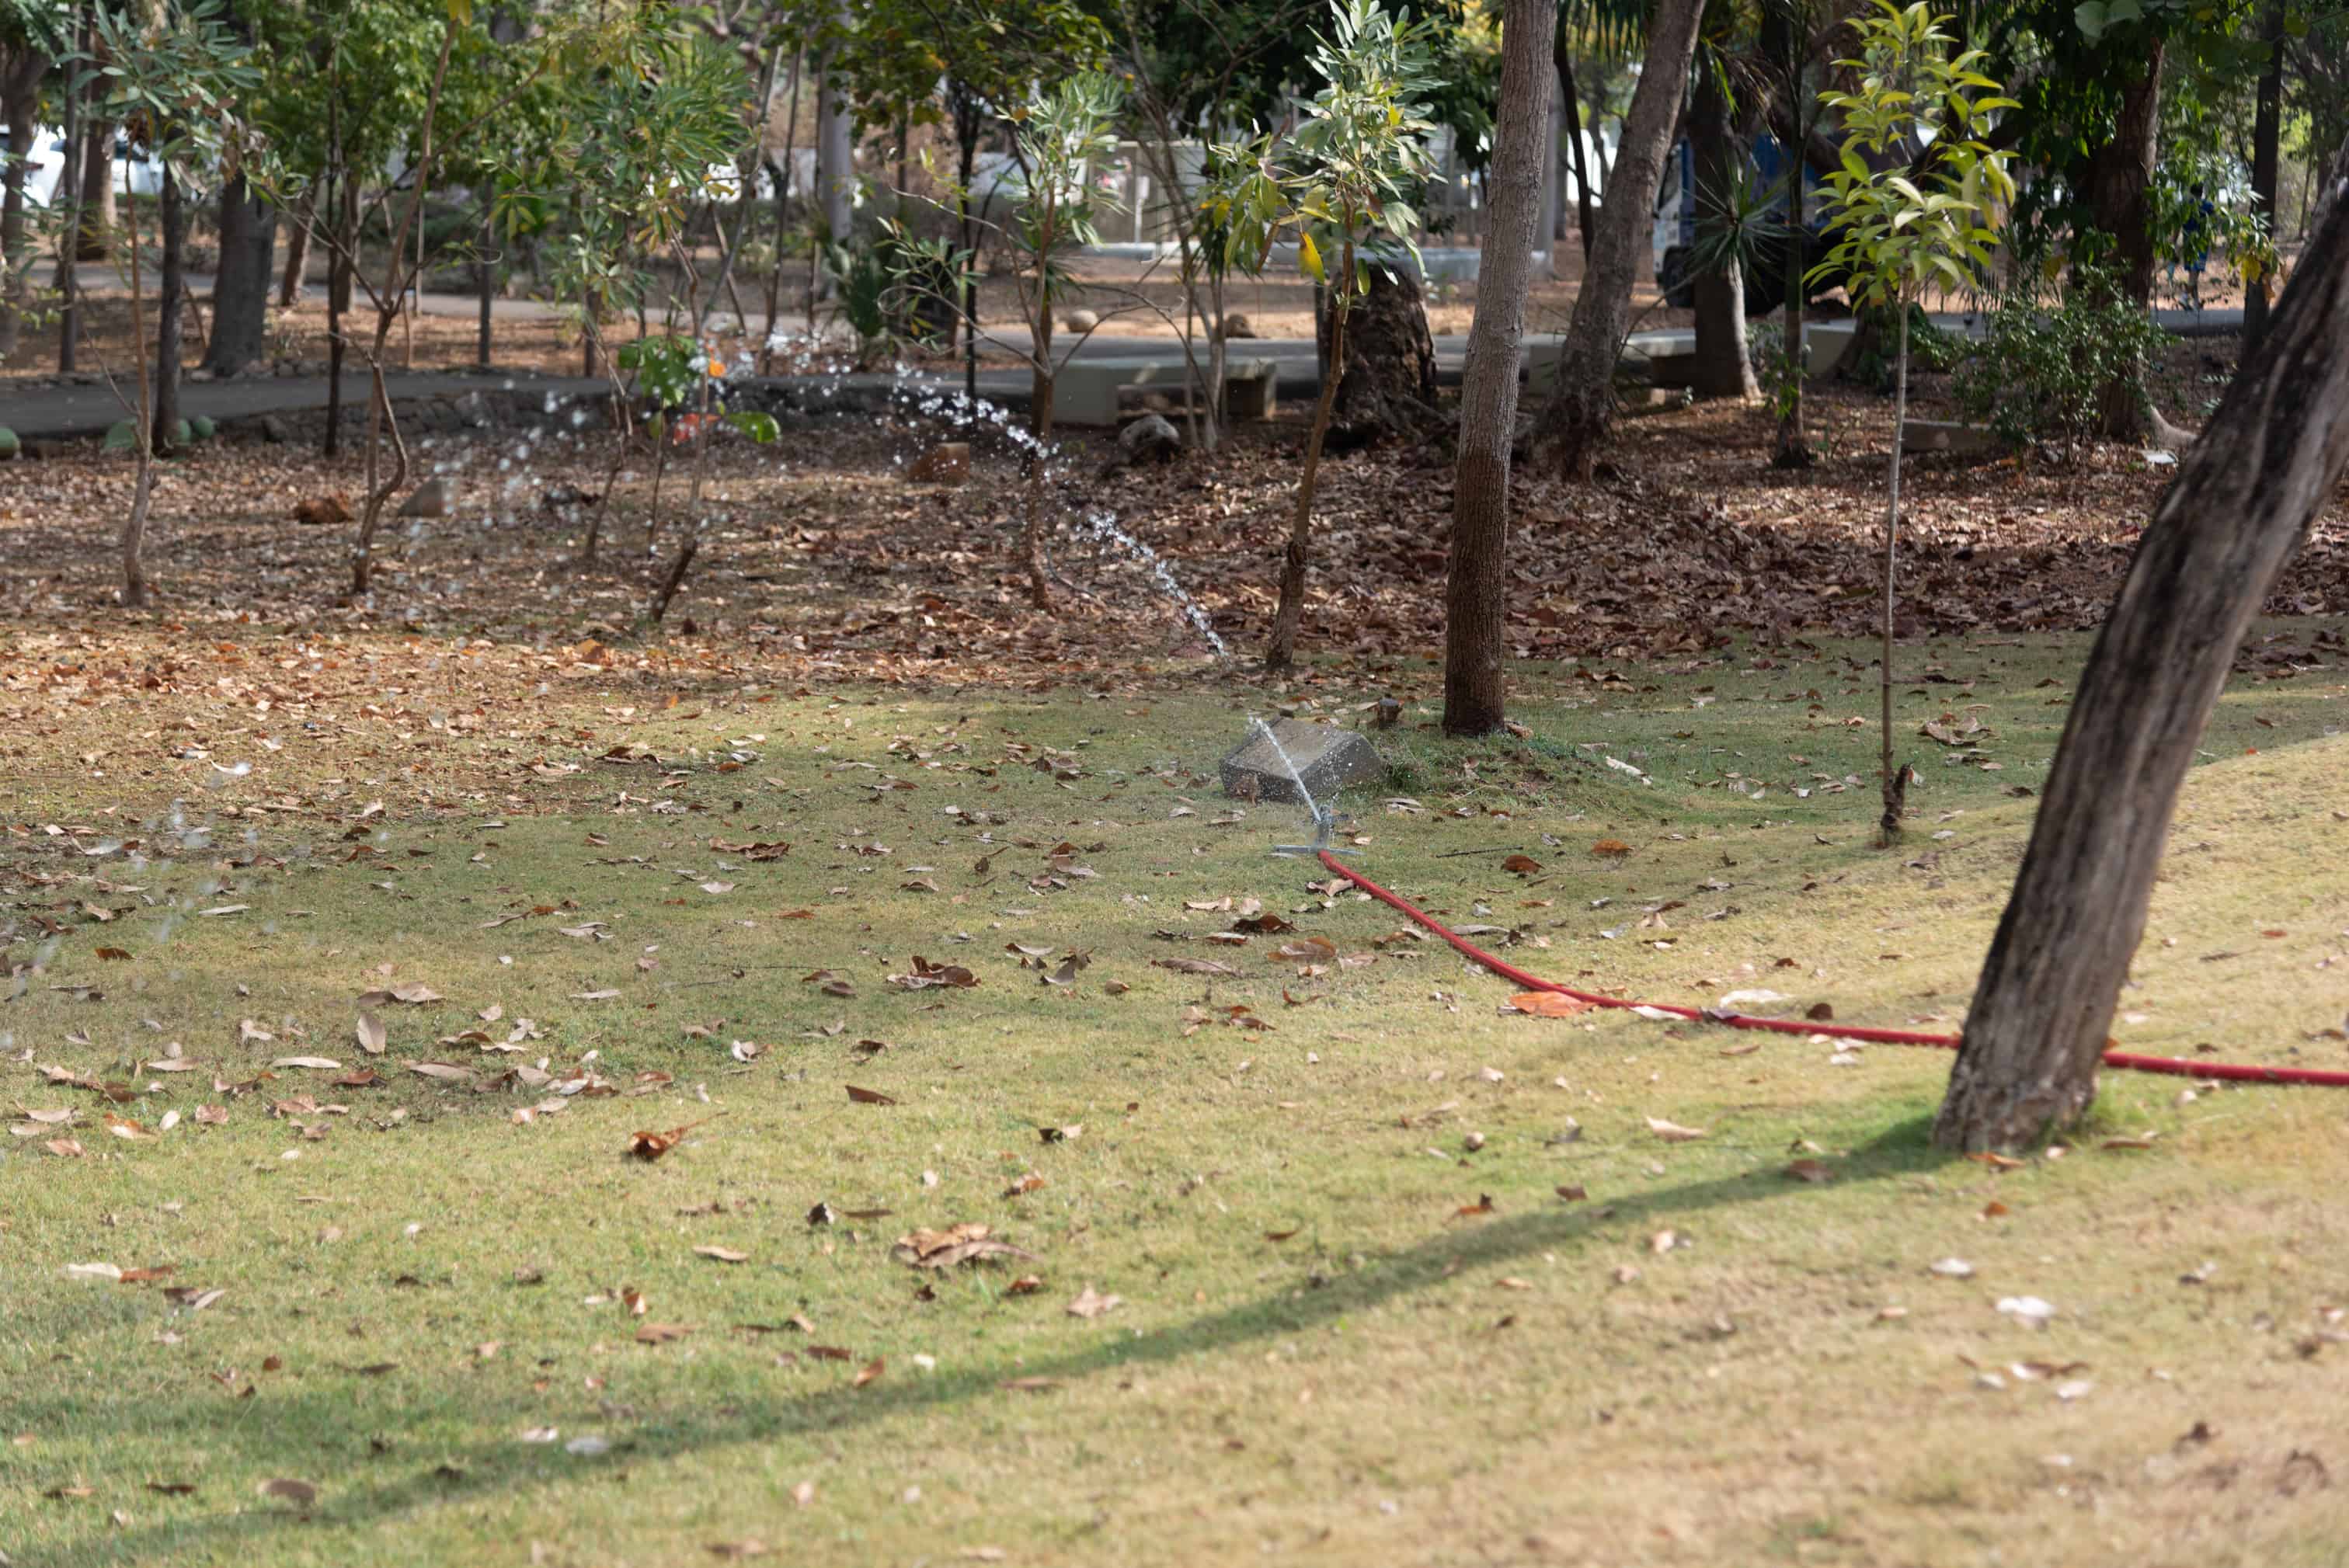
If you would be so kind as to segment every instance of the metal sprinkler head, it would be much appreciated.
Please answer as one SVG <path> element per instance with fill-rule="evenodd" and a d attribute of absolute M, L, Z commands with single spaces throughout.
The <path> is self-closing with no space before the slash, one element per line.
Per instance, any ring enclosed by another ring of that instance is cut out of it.
<path fill-rule="evenodd" d="M 1310 845 L 1279 844 L 1273 845 L 1270 852 L 1279 857 L 1295 856 L 1316 857 L 1324 852 L 1338 855 L 1359 855 L 1361 851 L 1358 848 L 1332 844 L 1331 839 L 1337 824 L 1335 810 L 1315 802 L 1309 802 L 1309 810 L 1315 826 L 1315 840 Z"/>

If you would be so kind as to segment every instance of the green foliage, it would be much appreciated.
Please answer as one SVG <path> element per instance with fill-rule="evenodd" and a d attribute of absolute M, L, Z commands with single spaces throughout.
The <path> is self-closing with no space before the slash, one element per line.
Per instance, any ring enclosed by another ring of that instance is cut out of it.
<path fill-rule="evenodd" d="M 834 59 L 851 85 L 854 109 L 860 128 L 937 124 L 942 120 L 942 99 L 964 99 L 984 111 L 1003 112 L 1027 97 L 1034 82 L 1099 67 L 1107 58 L 1108 33 L 1100 18 L 1070 0 L 974 0 L 951 5 L 940 0 L 865 0 L 855 8 L 854 23 L 838 37 Z"/>
<path fill-rule="evenodd" d="M 1990 427 L 2012 446 L 2093 439 L 2100 426 L 2102 392 L 2112 382 L 2142 387 L 2147 367 L 2164 346 L 2166 334 L 2147 315 L 2127 299 L 2109 273 L 2089 267 L 2075 273 L 2052 299 L 2028 285 L 2002 294 L 1992 304 L 1984 339 L 1968 346 L 1953 377 L 1953 390 L 1969 420 Z"/>
<path fill-rule="evenodd" d="M 1075 289 L 1067 266 L 1078 248 L 1100 242 L 1098 219 L 1114 205 L 1090 178 L 1092 168 L 1115 155 L 1118 118 L 1123 100 L 1122 85 L 1106 74 L 1086 71 L 1068 77 L 1010 116 L 1022 180 L 1008 231 L 1015 249 L 1014 275 L 1038 319 L 1048 321 L 1055 301 Z"/>
<path fill-rule="evenodd" d="M 90 16 L 92 48 L 76 60 L 83 67 L 76 79 L 96 86 L 96 118 L 121 125 L 130 140 L 189 181 L 194 170 L 226 155 L 240 127 L 238 103 L 260 81 L 247 46 L 231 29 L 224 0 L 180 0 L 154 17 L 98 6 Z"/>
<path fill-rule="evenodd" d="M 693 436 L 712 420 L 734 428 L 758 443 L 771 443 L 780 432 L 775 419 L 761 411 L 728 409 L 725 399 L 726 368 L 721 348 L 684 335 L 657 335 L 622 344 L 615 356 L 620 367 L 634 376 L 636 391 L 659 411 L 653 424 L 656 435 L 667 434 L 672 415 L 707 396 L 702 411 L 674 419 L 680 438 Z"/>
<path fill-rule="evenodd" d="M 1862 46 L 1860 57 L 1837 62 L 1858 78 L 1857 90 L 1825 92 L 1823 101 L 1841 114 L 1847 133 L 1838 167 L 1827 176 L 1828 204 L 1840 241 L 1813 275 L 1839 275 L 1855 304 L 1909 301 L 1934 282 L 1961 289 L 1992 266 L 1995 213 L 2015 197 L 2007 152 L 1992 150 L 1980 139 L 1992 111 L 2018 107 L 1979 68 L 1982 50 L 1949 54 L 1952 39 L 1922 0 L 1903 8 L 1878 0 L 1878 15 L 1853 18 Z M 1919 183 L 1903 166 L 1873 169 L 1862 154 L 1899 154 L 1930 139 L 1937 155 Z"/>
<path fill-rule="evenodd" d="M 1431 23 L 1389 13 L 1372 0 L 1335 0 L 1330 35 L 1319 39 L 1310 62 L 1324 84 L 1287 134 L 1268 133 L 1250 143 L 1216 150 L 1225 176 L 1206 196 L 1206 214 L 1224 234 L 1226 263 L 1249 274 L 1260 273 L 1274 242 L 1285 231 L 1295 233 L 1303 273 L 1335 288 L 1340 304 L 1368 288 L 1369 249 L 1378 242 L 1417 254 L 1414 235 L 1420 219 L 1412 201 L 1434 166 L 1425 139 L 1433 128 L 1425 98 L 1433 87 Z M 1340 259 L 1340 275 L 1333 284 L 1325 253 Z"/>

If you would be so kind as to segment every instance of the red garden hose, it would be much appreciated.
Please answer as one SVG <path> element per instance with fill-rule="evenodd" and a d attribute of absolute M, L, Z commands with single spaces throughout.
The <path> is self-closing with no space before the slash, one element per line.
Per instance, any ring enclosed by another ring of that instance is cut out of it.
<path fill-rule="evenodd" d="M 1324 866 L 1371 896 L 1392 907 L 1488 970 L 1528 990 L 1557 993 L 1599 1007 L 1640 1008 L 1693 1021 L 1794 1035 L 1819 1035 L 1869 1043 L 1923 1046 L 1954 1050 L 1961 1045 L 1960 1036 L 1761 1017 L 1678 1006 L 1643 1003 L 1582 992 L 1534 975 L 1493 957 L 1406 901 L 1322 851 L 1318 856 Z M 2204 1079 L 2349 1088 L 2349 1071 L 2201 1061 L 2108 1050 L 2101 1057 L 2107 1068 Z"/>

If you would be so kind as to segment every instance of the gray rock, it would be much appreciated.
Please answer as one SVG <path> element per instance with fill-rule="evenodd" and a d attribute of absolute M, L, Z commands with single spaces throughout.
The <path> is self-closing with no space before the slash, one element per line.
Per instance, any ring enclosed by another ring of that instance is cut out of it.
<path fill-rule="evenodd" d="M 453 501 L 453 488 L 446 478 L 435 477 L 418 487 L 402 504 L 399 510 L 400 516 L 439 519 L 448 516 Z"/>
<path fill-rule="evenodd" d="M 1118 438 L 1120 465 L 1131 465 L 1148 459 L 1168 461 L 1181 451 L 1182 438 L 1174 425 L 1162 416 L 1153 413 L 1133 420 L 1120 431 Z"/>
<path fill-rule="evenodd" d="M 1358 732 L 1335 726 L 1292 718 L 1277 721 L 1271 727 L 1279 743 L 1278 748 L 1258 728 L 1222 759 L 1219 774 L 1225 793 L 1234 798 L 1302 803 L 1288 762 L 1315 800 L 1326 806 L 1340 789 L 1379 779 L 1387 766 L 1370 741 Z"/>
<path fill-rule="evenodd" d="M 476 429 L 489 428 L 494 421 L 487 400 L 478 389 L 465 393 L 455 400 L 454 407 L 457 418 L 465 427 Z"/>
<path fill-rule="evenodd" d="M 1081 308 L 1070 311 L 1063 318 L 1062 325 L 1065 330 L 1074 333 L 1089 332 L 1098 328 L 1101 321 L 1096 312 Z"/>
<path fill-rule="evenodd" d="M 291 444 L 295 438 L 295 433 L 286 420 L 278 415 L 271 414 L 263 417 L 260 422 L 260 428 L 264 440 L 274 444 Z"/>

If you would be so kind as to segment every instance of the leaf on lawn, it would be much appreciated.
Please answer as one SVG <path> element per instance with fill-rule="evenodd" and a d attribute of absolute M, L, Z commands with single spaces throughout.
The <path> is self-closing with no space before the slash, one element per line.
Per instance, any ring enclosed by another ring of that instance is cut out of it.
<path fill-rule="evenodd" d="M 1123 1305 L 1123 1298 L 1113 1295 L 1099 1295 L 1088 1282 L 1083 1287 L 1078 1296 L 1070 1302 L 1064 1309 L 1068 1315 L 1088 1319 L 1096 1319 L 1114 1310 Z"/>
<path fill-rule="evenodd" d="M 1502 863 L 1502 870 L 1521 875 L 1528 875 L 1543 869 L 1542 863 L 1523 853 L 1516 853 L 1507 857 Z"/>
<path fill-rule="evenodd" d="M 1153 959 L 1153 965 L 1183 974 L 1229 976 L 1237 976 L 1240 972 L 1227 965 L 1214 961 L 1180 957 Z"/>
<path fill-rule="evenodd" d="M 360 1012 L 357 1018 L 355 1031 L 357 1043 L 363 1050 L 370 1054 L 381 1054 L 386 1048 L 388 1036 L 385 1026 L 379 1018 L 368 1012 Z"/>
<path fill-rule="evenodd" d="M 320 1057 L 295 1056 L 276 1058 L 270 1064 L 273 1068 L 304 1068 L 322 1070 L 339 1070 L 342 1065 L 339 1061 Z"/>
<path fill-rule="evenodd" d="M 1012 1256 L 1035 1261 L 1036 1255 L 994 1236 L 989 1224 L 963 1222 L 946 1230 L 919 1229 L 899 1238 L 893 1248 L 893 1257 L 910 1266 L 926 1269 L 944 1269 L 967 1262 L 999 1256 Z"/>
<path fill-rule="evenodd" d="M 306 1510 L 316 1502 L 317 1488 L 312 1483 L 296 1479 L 280 1478 L 263 1481 L 256 1490 L 260 1496 L 283 1499 Z"/>
<path fill-rule="evenodd" d="M 862 1387 L 876 1380 L 884 1375 L 886 1366 L 885 1358 L 877 1357 L 859 1370 L 852 1380 L 852 1387 Z"/>
<path fill-rule="evenodd" d="M 1645 1120 L 1651 1131 L 1666 1142 L 1684 1142 L 1702 1139 L 1707 1136 L 1706 1130 L 1682 1126 L 1666 1119 L 1648 1116 Z"/>
<path fill-rule="evenodd" d="M 900 1103 L 896 1098 L 884 1092 L 846 1084 L 845 1088 L 850 1100 L 855 1103 L 883 1106 L 893 1106 Z"/>
<path fill-rule="evenodd" d="M 1520 1014 L 1552 1018 L 1571 1017 L 1592 1009 L 1593 1005 L 1559 992 L 1537 991 L 1516 994 L 1509 998 L 1509 1006 Z"/>
<path fill-rule="evenodd" d="M 1791 1179 L 1808 1183 L 1824 1184 L 1835 1180 L 1836 1173 L 1832 1168 L 1820 1161 L 1810 1159 L 1799 1159 L 1790 1163 L 1784 1173 Z"/>
<path fill-rule="evenodd" d="M 647 1323 L 640 1326 L 634 1336 L 637 1343 L 651 1345 L 663 1345 L 684 1337 L 693 1332 L 688 1326 L 656 1323 Z"/>
<path fill-rule="evenodd" d="M 701 1245 L 692 1249 L 697 1255 L 729 1264 L 739 1264 L 749 1261 L 749 1253 L 718 1245 Z"/>

